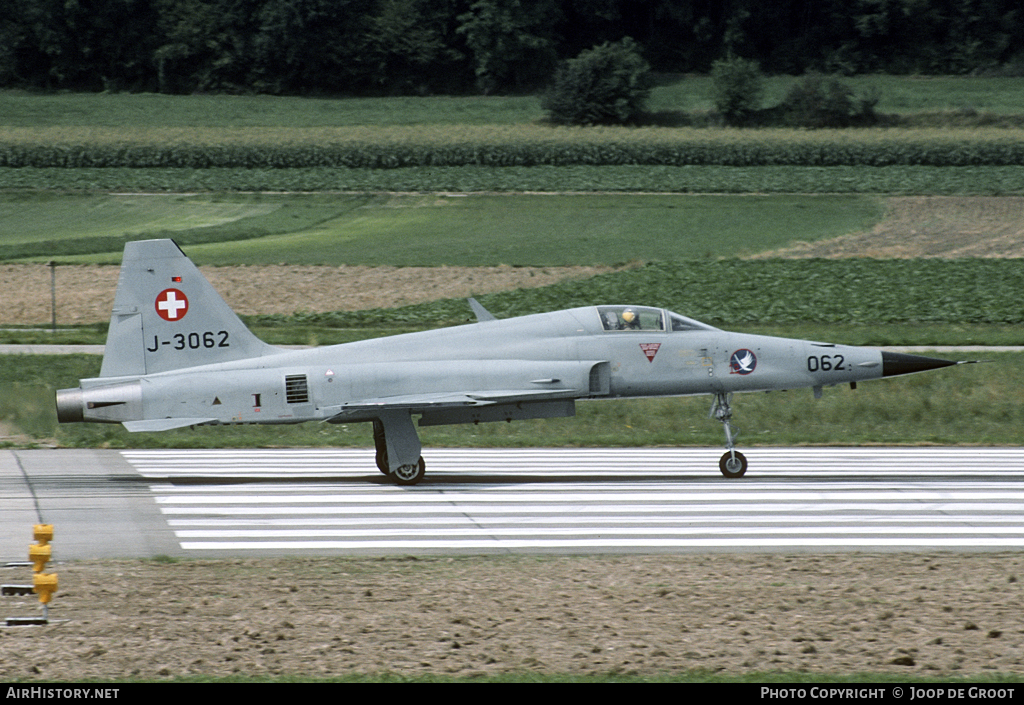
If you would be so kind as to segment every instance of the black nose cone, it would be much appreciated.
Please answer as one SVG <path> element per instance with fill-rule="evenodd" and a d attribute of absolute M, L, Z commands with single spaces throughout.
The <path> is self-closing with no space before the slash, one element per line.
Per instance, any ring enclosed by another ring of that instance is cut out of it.
<path fill-rule="evenodd" d="M 882 376 L 884 377 L 914 373 L 956 365 L 958 362 L 947 360 L 907 354 L 882 351 Z"/>

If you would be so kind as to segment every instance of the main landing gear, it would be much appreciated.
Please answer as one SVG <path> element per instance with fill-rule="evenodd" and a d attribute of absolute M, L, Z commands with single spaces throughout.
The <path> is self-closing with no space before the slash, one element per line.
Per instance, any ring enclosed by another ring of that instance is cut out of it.
<path fill-rule="evenodd" d="M 730 404 L 731 394 L 717 393 L 709 416 L 723 423 L 726 440 L 726 447 L 727 451 L 721 458 L 719 462 L 720 471 L 726 478 L 738 478 L 743 476 L 747 469 L 747 460 L 743 454 L 735 450 L 735 439 L 739 434 L 738 428 L 735 432 L 731 425 L 732 413 Z"/>
<path fill-rule="evenodd" d="M 420 444 L 407 412 L 404 416 L 400 415 L 387 417 L 387 422 L 380 420 L 373 420 L 373 437 L 376 451 L 375 462 L 380 471 L 399 485 L 414 485 L 421 481 L 425 475 L 425 462 L 420 452 Z M 389 446 L 393 447 L 391 456 L 401 461 L 393 467 L 389 461 Z"/>

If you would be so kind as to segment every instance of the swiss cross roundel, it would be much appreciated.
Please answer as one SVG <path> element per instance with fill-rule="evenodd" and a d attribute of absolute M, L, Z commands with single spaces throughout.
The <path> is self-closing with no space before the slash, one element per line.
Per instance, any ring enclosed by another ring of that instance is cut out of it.
<path fill-rule="evenodd" d="M 163 290 L 156 298 L 155 305 L 157 314 L 164 320 L 174 322 L 181 320 L 186 315 L 189 306 L 187 298 L 184 293 L 177 289 L 171 288 Z"/>

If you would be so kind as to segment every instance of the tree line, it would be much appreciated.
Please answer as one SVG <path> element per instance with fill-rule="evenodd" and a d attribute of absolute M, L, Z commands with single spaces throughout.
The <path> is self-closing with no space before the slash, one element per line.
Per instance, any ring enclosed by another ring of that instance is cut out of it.
<path fill-rule="evenodd" d="M 598 45 L 631 37 L 644 60 L 657 72 L 707 72 L 716 61 L 735 56 L 756 63 L 764 73 L 801 74 L 808 71 L 848 74 L 869 72 L 943 74 L 979 72 L 1024 72 L 1024 7 L 1016 0 L 633 0 L 0 0 L 0 86 L 33 89 L 140 91 L 172 93 L 219 92 L 356 95 L 533 91 L 550 83 L 560 63 Z"/>

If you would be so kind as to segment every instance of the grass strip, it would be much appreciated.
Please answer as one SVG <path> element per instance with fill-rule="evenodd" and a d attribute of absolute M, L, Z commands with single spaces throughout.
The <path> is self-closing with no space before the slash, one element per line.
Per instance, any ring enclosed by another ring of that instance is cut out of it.
<path fill-rule="evenodd" d="M 303 169 L 45 168 L 0 168 L 0 190 L 67 190 L 183 193 L 229 191 L 278 192 L 511 192 L 515 191 L 570 192 L 745 193 L 859 193 L 909 195 L 1024 195 L 1024 166 L 972 166 L 940 168 L 928 166 L 847 166 L 824 167 L 775 166 L 732 167 L 728 166 L 621 166 L 459 167 L 415 167 L 400 169 L 307 168 Z"/>

